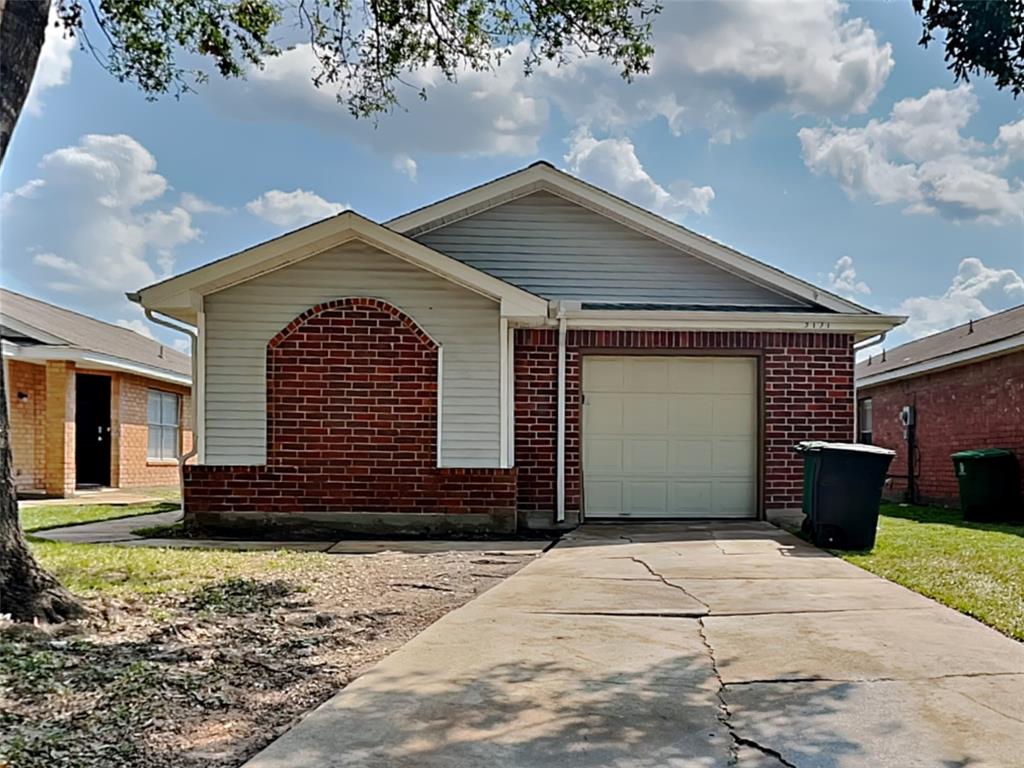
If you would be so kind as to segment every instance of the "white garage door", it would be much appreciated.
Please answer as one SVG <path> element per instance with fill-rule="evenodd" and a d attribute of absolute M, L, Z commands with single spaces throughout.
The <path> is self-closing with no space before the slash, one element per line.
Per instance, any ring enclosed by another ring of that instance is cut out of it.
<path fill-rule="evenodd" d="M 668 518 L 756 516 L 757 376 L 753 358 L 632 356 L 620 357 L 592 356 L 583 360 L 583 472 L 585 513 L 591 517 L 651 517 Z"/>

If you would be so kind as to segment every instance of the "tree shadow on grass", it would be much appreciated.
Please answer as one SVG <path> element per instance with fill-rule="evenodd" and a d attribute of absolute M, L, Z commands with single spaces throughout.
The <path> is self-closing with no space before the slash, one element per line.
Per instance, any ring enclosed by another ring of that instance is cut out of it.
<path fill-rule="evenodd" d="M 1024 512 L 1018 513 L 1016 517 L 1006 521 L 981 521 L 965 520 L 963 514 L 960 510 L 936 507 L 884 504 L 879 513 L 884 516 L 911 521 L 923 524 L 947 525 L 972 530 L 1003 533 L 1024 537 Z"/>

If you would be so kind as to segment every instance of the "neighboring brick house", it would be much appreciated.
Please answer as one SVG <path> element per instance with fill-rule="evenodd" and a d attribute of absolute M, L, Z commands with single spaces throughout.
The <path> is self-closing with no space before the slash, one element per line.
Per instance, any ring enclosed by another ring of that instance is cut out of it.
<path fill-rule="evenodd" d="M 0 288 L 0 328 L 11 433 L 14 482 L 19 495 L 73 496 L 76 490 L 87 487 L 133 487 L 179 484 L 178 458 L 192 449 L 191 358 L 138 333 Z"/>
<path fill-rule="evenodd" d="M 380 225 L 349 211 L 129 295 L 147 308 L 197 328 L 197 464 L 186 468 L 186 516 L 207 527 L 280 526 L 368 531 L 507 531 L 569 526 L 585 518 L 754 518 L 800 505 L 802 463 L 792 446 L 802 439 L 851 440 L 854 427 L 853 346 L 901 323 L 903 318 L 882 316 L 698 235 L 542 163 L 537 164 Z"/>
<path fill-rule="evenodd" d="M 890 495 L 901 499 L 910 496 L 908 473 L 908 433 L 899 416 L 905 408 L 913 408 L 913 438 L 915 442 L 913 469 L 916 498 L 925 502 L 958 505 L 958 486 L 950 455 L 956 451 L 975 448 L 1007 448 L 1024 462 L 1024 306 L 1019 306 L 873 355 L 856 366 L 860 439 L 895 450 L 897 455 L 890 469 L 892 480 L 888 487 Z"/>

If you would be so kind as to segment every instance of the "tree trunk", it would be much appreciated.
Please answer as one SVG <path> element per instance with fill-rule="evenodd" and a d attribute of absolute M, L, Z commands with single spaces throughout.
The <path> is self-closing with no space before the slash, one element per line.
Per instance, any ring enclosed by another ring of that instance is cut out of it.
<path fill-rule="evenodd" d="M 45 37 L 51 0 L 0 0 L 0 104 L 0 163 L 5 155 L 14 129 L 20 115 L 36 70 L 39 56 Z"/>
<path fill-rule="evenodd" d="M 37 563 L 21 531 L 11 467 L 12 463 L 9 418 L 6 393 L 5 366 L 0 353 L 0 614 L 10 614 L 15 621 L 33 621 L 58 622 L 84 615 L 83 606 L 55 578 Z M 0 143 L 0 164 L 3 159 L 30 88 L 46 33 L 50 0 L 0 0 Z"/>
<path fill-rule="evenodd" d="M 0 614 L 9 614 L 17 621 L 41 621 L 53 623 L 84 615 L 83 606 L 55 578 L 37 563 L 23 536 L 20 525 L 11 468 L 10 428 L 6 394 L 5 365 L 0 357 Z"/>

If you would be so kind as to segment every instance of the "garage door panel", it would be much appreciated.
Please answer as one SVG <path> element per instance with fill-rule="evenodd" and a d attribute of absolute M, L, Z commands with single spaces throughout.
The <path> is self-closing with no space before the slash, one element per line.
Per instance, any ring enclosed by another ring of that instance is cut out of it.
<path fill-rule="evenodd" d="M 586 395 L 585 424 L 585 430 L 589 435 L 608 434 L 620 434 L 623 430 L 623 404 L 624 400 L 621 394 L 590 393 Z"/>
<path fill-rule="evenodd" d="M 669 470 L 676 475 L 699 474 L 710 472 L 713 468 L 713 457 L 714 441 L 707 438 L 702 439 L 680 440 L 674 441 L 672 460 Z"/>
<path fill-rule="evenodd" d="M 735 481 L 719 480 L 714 483 L 714 494 L 719 515 L 733 517 L 750 517 L 750 511 L 756 502 L 756 491 L 754 483 L 749 481 Z"/>
<path fill-rule="evenodd" d="M 623 365 L 622 377 L 623 389 L 628 392 L 666 392 L 669 386 L 669 359 L 657 357 L 642 357 Z"/>
<path fill-rule="evenodd" d="M 714 361 L 708 358 L 688 358 L 679 357 L 670 359 L 670 388 L 666 390 L 674 393 L 697 394 L 714 394 L 716 390 Z"/>
<path fill-rule="evenodd" d="M 631 515 L 639 516 L 664 517 L 669 515 L 668 496 L 668 484 L 665 480 L 649 482 L 631 480 L 624 483 L 623 490 L 624 509 L 628 509 Z"/>
<path fill-rule="evenodd" d="M 588 513 L 597 516 L 616 516 L 620 514 L 623 508 L 622 480 L 598 480 L 596 481 L 585 481 L 584 490 Z"/>
<path fill-rule="evenodd" d="M 755 428 L 755 403 L 750 395 L 721 395 L 714 399 L 712 427 L 708 432 L 720 435 L 753 435 Z"/>
<path fill-rule="evenodd" d="M 668 433 L 668 422 L 669 400 L 663 395 L 636 394 L 624 398 L 622 402 L 623 424 L 623 431 L 630 434 L 655 435 Z"/>
<path fill-rule="evenodd" d="M 714 391 L 725 394 L 737 394 L 748 395 L 756 391 L 756 367 L 751 359 L 733 359 L 723 358 L 714 365 Z"/>
<path fill-rule="evenodd" d="M 713 462 L 712 469 L 716 475 L 727 474 L 737 474 L 748 477 L 754 456 L 755 446 L 751 438 L 740 438 L 738 439 L 721 439 L 714 442 L 713 453 Z"/>
<path fill-rule="evenodd" d="M 623 392 L 623 378 L 624 362 L 623 358 L 605 357 L 587 358 L 586 364 L 587 388 L 588 392 Z"/>
<path fill-rule="evenodd" d="M 706 511 L 712 506 L 713 482 L 705 480 L 693 480 L 689 481 L 676 481 L 672 483 L 673 499 L 673 509 L 684 515 L 699 516 L 706 515 Z"/>
<path fill-rule="evenodd" d="M 671 433 L 693 435 L 711 435 L 714 431 L 714 418 L 715 398 L 711 395 L 678 395 L 672 396 L 667 396 L 669 416 L 667 428 Z"/>
<path fill-rule="evenodd" d="M 586 444 L 586 458 L 587 466 L 595 472 L 619 474 L 625 469 L 623 461 L 623 441 L 619 439 L 612 439 L 592 438 Z"/>
<path fill-rule="evenodd" d="M 586 514 L 597 517 L 750 517 L 756 515 L 757 416 L 757 368 L 752 358 L 640 356 L 632 357 L 584 357 L 583 473 Z"/>
<path fill-rule="evenodd" d="M 626 441 L 626 460 L 624 469 L 631 474 L 652 474 L 663 475 L 669 471 L 669 448 L 670 444 L 668 440 L 660 440 L 638 439 L 634 438 Z"/>

